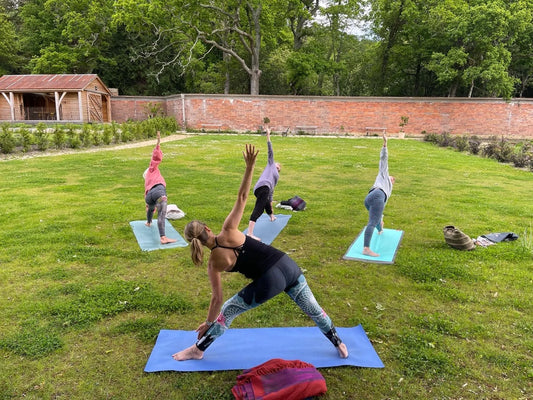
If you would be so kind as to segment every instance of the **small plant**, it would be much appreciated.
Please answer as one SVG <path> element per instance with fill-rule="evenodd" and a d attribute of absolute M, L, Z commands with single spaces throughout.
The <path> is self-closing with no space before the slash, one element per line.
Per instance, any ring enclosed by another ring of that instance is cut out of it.
<path fill-rule="evenodd" d="M 454 138 L 450 133 L 446 132 L 445 132 L 438 136 L 438 145 L 441 147 L 453 147 L 454 145 Z"/>
<path fill-rule="evenodd" d="M 112 135 L 114 143 L 120 143 L 121 141 L 121 130 L 119 125 L 114 121 L 111 123 L 111 127 Z"/>
<path fill-rule="evenodd" d="M 524 142 L 514 147 L 515 149 L 513 156 L 513 162 L 514 166 L 518 168 L 522 168 L 526 167 L 530 164 L 533 159 L 533 148 L 530 142 Z"/>
<path fill-rule="evenodd" d="M 14 136 L 12 131 L 9 126 L 9 124 L 2 124 L 1 128 L 0 139 L 0 149 L 2 153 L 7 154 L 13 152 L 14 149 L 16 144 Z"/>
<path fill-rule="evenodd" d="M 47 150 L 49 146 L 49 135 L 47 131 L 47 125 L 42 122 L 41 122 L 36 125 L 35 137 L 36 135 L 36 142 L 38 150 L 43 151 Z"/>
<path fill-rule="evenodd" d="M 455 138 L 455 148 L 460 152 L 462 152 L 468 150 L 469 146 L 469 140 L 467 136 L 459 136 Z"/>
<path fill-rule="evenodd" d="M 82 127 L 80 134 L 80 138 L 81 144 L 83 147 L 87 147 L 91 145 L 92 129 L 92 127 L 88 124 L 84 124 Z"/>
<path fill-rule="evenodd" d="M 68 140 L 67 140 L 69 148 L 77 149 L 81 147 L 81 142 L 79 137 L 77 133 L 77 128 L 75 125 L 69 124 L 68 126 L 67 124 L 67 129 L 66 133 Z"/>
<path fill-rule="evenodd" d="M 530 223 L 530 224 L 529 228 L 526 227 L 523 234 L 520 238 L 520 243 L 523 248 L 528 252 L 533 255 L 533 224 Z"/>
<path fill-rule="evenodd" d="M 264 117 L 264 118 L 263 120 L 264 124 L 268 124 L 270 123 L 270 119 L 268 117 Z"/>
<path fill-rule="evenodd" d="M 149 102 L 145 107 L 147 116 L 149 119 L 157 117 L 164 116 L 165 114 L 161 104 L 159 103 L 153 103 Z"/>
<path fill-rule="evenodd" d="M 26 127 L 21 127 L 19 133 L 21 138 L 21 142 L 22 150 L 25 153 L 31 150 L 31 147 L 34 142 L 34 139 L 32 134 L 28 128 Z"/>
<path fill-rule="evenodd" d="M 474 135 L 469 138 L 468 143 L 470 153 L 475 155 L 479 154 L 479 153 L 481 146 L 481 142 L 477 136 L 475 135 Z"/>
<path fill-rule="evenodd" d="M 438 144 L 439 140 L 439 135 L 435 133 L 424 133 L 424 141 L 436 144 Z"/>
<path fill-rule="evenodd" d="M 104 124 L 102 135 L 102 142 L 106 145 L 112 144 L 111 143 L 113 139 L 113 126 L 108 124 L 106 124 L 105 126 Z"/>
<path fill-rule="evenodd" d="M 53 136 L 52 140 L 55 147 L 55 148 L 60 149 L 64 148 L 66 145 L 66 134 L 64 129 L 63 126 L 59 125 L 57 126 L 56 126 L 53 132 Z"/>

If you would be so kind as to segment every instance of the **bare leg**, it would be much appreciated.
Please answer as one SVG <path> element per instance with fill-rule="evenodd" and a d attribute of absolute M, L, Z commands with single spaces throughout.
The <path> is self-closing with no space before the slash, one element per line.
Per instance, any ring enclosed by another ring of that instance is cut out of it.
<path fill-rule="evenodd" d="M 366 255 L 374 257 L 379 257 L 379 254 L 374 252 L 368 247 L 364 247 L 363 250 L 363 255 Z"/>
<path fill-rule="evenodd" d="M 339 355 L 342 358 L 348 358 L 348 350 L 345 344 L 343 343 L 341 343 L 337 348 Z"/>
<path fill-rule="evenodd" d="M 247 232 L 247 236 L 249 236 L 257 240 L 261 241 L 261 239 L 260 238 L 253 235 L 253 232 L 256 222 L 250 220 L 249 223 L 248 231 Z"/>
<path fill-rule="evenodd" d="M 204 352 L 198 349 L 198 348 L 195 343 L 193 345 L 183 350 L 172 355 L 173 359 L 177 361 L 183 361 L 192 359 L 197 360 L 201 360 L 203 357 Z"/>

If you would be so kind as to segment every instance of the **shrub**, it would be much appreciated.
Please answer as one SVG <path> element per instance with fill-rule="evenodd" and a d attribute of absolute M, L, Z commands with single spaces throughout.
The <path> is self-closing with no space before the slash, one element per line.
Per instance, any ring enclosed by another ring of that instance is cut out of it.
<path fill-rule="evenodd" d="M 474 135 L 469 138 L 468 143 L 470 153 L 475 155 L 479 154 L 479 153 L 481 146 L 481 142 L 477 136 L 475 135 Z"/>
<path fill-rule="evenodd" d="M 53 141 L 54 145 L 57 149 L 61 149 L 65 147 L 66 145 L 66 135 L 63 126 L 59 125 L 57 126 L 56 126 L 53 132 Z"/>
<path fill-rule="evenodd" d="M 533 159 L 533 147 L 530 142 L 524 142 L 515 146 L 512 161 L 515 167 L 522 168 L 526 167 L 530 165 Z"/>
<path fill-rule="evenodd" d="M 81 147 L 81 142 L 77 132 L 77 128 L 74 124 L 69 124 L 67 127 L 68 146 L 73 149 L 77 149 Z"/>
<path fill-rule="evenodd" d="M 15 148 L 16 144 L 15 138 L 11 129 L 10 128 L 9 124 L 2 124 L 1 128 L 0 139 L 0 148 L 1 152 L 5 154 L 12 153 Z"/>
<path fill-rule="evenodd" d="M 90 124 L 83 124 L 79 137 L 80 137 L 81 144 L 83 147 L 87 147 L 91 145 L 92 129 Z"/>
<path fill-rule="evenodd" d="M 34 138 L 30 130 L 26 127 L 21 127 L 19 131 L 20 136 L 21 140 L 22 151 L 25 153 L 31 150 L 31 147 L 34 142 Z"/>
<path fill-rule="evenodd" d="M 438 136 L 438 145 L 442 147 L 454 147 L 454 141 L 455 143 L 454 137 L 450 134 L 451 133 L 445 132 Z"/>
<path fill-rule="evenodd" d="M 424 136 L 424 141 L 436 144 L 440 143 L 439 142 L 439 135 L 435 133 L 425 133 Z"/>
<path fill-rule="evenodd" d="M 109 145 L 112 142 L 114 134 L 112 125 L 106 124 L 105 126 L 104 124 L 102 135 L 102 141 L 105 145 Z"/>
<path fill-rule="evenodd" d="M 102 138 L 102 134 L 101 130 L 97 127 L 93 127 L 91 134 L 91 140 L 93 145 L 95 146 L 99 146 L 101 145 L 103 141 Z"/>
<path fill-rule="evenodd" d="M 466 151 L 469 147 L 469 141 L 468 136 L 459 136 L 455 138 L 455 143 L 454 141 L 455 147 L 456 149 L 461 152 Z"/>
<path fill-rule="evenodd" d="M 501 140 L 496 143 L 496 149 L 495 158 L 500 162 L 512 162 L 514 153 L 514 149 L 512 145 L 510 144 L 508 140 L 503 137 L 502 136 Z"/>
<path fill-rule="evenodd" d="M 46 124 L 42 122 L 41 122 L 36 125 L 35 137 L 38 150 L 43 151 L 47 150 L 49 147 L 49 133 L 48 133 Z"/>
<path fill-rule="evenodd" d="M 114 121 L 111 124 L 111 126 L 112 136 L 115 143 L 120 143 L 121 141 L 121 130 L 118 124 Z"/>

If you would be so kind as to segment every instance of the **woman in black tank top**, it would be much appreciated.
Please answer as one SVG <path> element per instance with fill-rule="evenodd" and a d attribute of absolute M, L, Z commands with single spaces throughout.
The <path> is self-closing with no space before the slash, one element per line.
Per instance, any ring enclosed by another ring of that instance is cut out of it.
<path fill-rule="evenodd" d="M 173 355 L 174 360 L 202 359 L 205 350 L 215 339 L 224 333 L 236 316 L 263 303 L 282 292 L 287 293 L 305 313 L 309 315 L 337 350 L 340 357 L 348 358 L 348 350 L 337 334 L 333 323 L 316 301 L 299 267 L 286 253 L 243 234 L 239 229 L 239 224 L 242 218 L 249 192 L 257 153 L 254 146 L 247 144 L 243 154 L 246 167 L 235 204 L 227 217 L 218 236 L 205 224 L 196 220 L 186 225 L 184 236 L 191 244 L 191 257 L 194 265 L 202 265 L 204 256 L 204 247 L 210 249 L 207 272 L 211 284 L 212 294 L 206 321 L 200 324 L 196 330 L 198 334 L 198 341 L 193 345 Z M 240 272 L 253 281 L 224 303 L 221 278 L 221 272 Z"/>

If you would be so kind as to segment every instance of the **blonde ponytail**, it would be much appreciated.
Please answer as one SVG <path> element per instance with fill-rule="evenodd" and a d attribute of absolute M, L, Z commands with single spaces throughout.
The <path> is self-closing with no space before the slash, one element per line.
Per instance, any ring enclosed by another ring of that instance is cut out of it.
<path fill-rule="evenodd" d="M 198 238 L 193 238 L 191 241 L 191 258 L 193 262 L 196 266 L 202 265 L 203 261 L 203 246 Z"/>
<path fill-rule="evenodd" d="M 191 248 L 191 258 L 194 264 L 198 266 L 202 264 L 204 255 L 203 248 L 207 239 L 207 233 L 205 230 L 206 225 L 199 221 L 195 220 L 188 223 L 185 228 L 184 233 L 185 238 L 191 243 L 190 250 Z"/>

